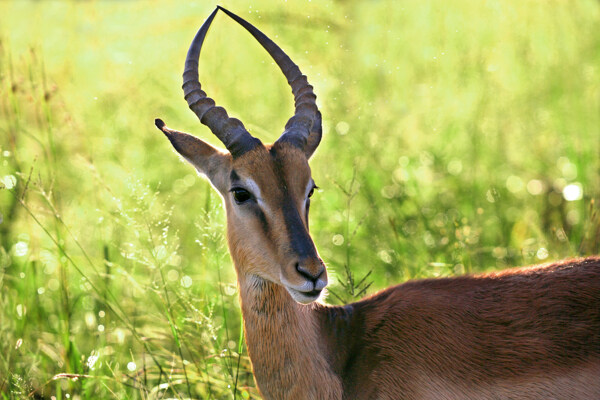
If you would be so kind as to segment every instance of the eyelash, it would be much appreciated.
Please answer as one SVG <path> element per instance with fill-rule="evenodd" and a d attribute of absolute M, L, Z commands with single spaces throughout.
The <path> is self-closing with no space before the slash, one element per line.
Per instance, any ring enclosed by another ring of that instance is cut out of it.
<path fill-rule="evenodd" d="M 241 188 L 233 188 L 229 191 L 233 193 L 234 200 L 235 200 L 237 204 L 241 204 L 244 203 L 253 199 L 253 197 L 251 193 L 245 189 Z"/>

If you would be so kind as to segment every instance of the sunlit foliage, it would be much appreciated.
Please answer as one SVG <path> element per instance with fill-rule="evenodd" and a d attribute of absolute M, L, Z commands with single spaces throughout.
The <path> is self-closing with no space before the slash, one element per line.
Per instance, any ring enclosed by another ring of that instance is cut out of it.
<path fill-rule="evenodd" d="M 236 282 L 224 238 L 224 217 L 219 196 L 178 157 L 152 123 L 159 116 L 174 128 L 194 132 L 217 146 L 218 142 L 187 108 L 179 86 L 185 53 L 194 33 L 213 7 L 207 2 L 54 2 L 0 1 L 0 342 L 0 392 L 4 398 L 42 397 L 71 398 L 258 398 L 242 339 Z M 292 1 L 231 1 L 222 4 L 258 25 L 290 54 L 314 85 L 324 117 L 325 137 L 311 164 L 319 190 L 313 199 L 311 232 L 334 277 L 329 302 L 340 304 L 407 279 L 456 275 L 600 252 L 600 237 L 600 3 L 596 1 Z M 293 108 L 286 81 L 262 49 L 236 24 L 219 14 L 201 55 L 200 78 L 206 91 L 264 141 L 276 140 Z"/>

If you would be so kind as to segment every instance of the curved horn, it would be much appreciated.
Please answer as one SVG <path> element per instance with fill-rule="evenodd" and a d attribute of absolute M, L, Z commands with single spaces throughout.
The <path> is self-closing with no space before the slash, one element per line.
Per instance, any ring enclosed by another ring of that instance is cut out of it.
<path fill-rule="evenodd" d="M 292 89 L 295 101 L 295 113 L 287 122 L 285 130 L 277 142 L 288 142 L 304 150 L 307 156 L 310 157 L 320 142 L 322 134 L 321 114 L 316 104 L 316 96 L 313 91 L 313 87 L 308 82 L 306 76 L 302 74 L 298 66 L 273 41 L 252 25 L 243 19 L 220 6 L 216 6 L 250 32 L 255 38 L 271 56 L 277 64 L 285 76 Z"/>
<path fill-rule="evenodd" d="M 192 41 L 187 54 L 183 76 L 183 84 L 184 96 L 190 108 L 197 116 L 204 125 L 208 126 L 211 130 L 221 141 L 230 152 L 234 158 L 239 156 L 261 144 L 260 140 L 251 136 L 239 119 L 229 117 L 226 111 L 223 107 L 215 106 L 214 100 L 208 97 L 201 87 L 198 76 L 198 61 L 202 45 L 207 32 L 219 8 L 216 8 L 203 24 Z"/>

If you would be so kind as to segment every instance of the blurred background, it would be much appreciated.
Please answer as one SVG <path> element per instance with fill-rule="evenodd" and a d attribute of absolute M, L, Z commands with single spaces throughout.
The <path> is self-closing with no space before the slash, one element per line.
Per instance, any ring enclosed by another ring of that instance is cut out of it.
<path fill-rule="evenodd" d="M 191 132 L 216 145 L 221 145 L 186 106 L 180 86 L 184 59 L 191 38 L 216 5 L 210 2 L 132 1 L 81 2 L 1 1 L 0 6 L 0 338 L 0 391 L 2 398 L 190 398 L 203 399 L 258 398 L 243 341 L 235 277 L 224 239 L 224 215 L 218 194 L 190 167 L 182 162 L 152 122 L 159 116 L 172 128 Z M 573 1 L 311 1 L 226 0 L 221 4 L 250 21 L 279 44 L 301 68 L 315 88 L 324 118 L 324 138 L 311 163 L 317 186 L 310 219 L 313 238 L 333 277 L 328 302 L 339 305 L 408 279 L 451 276 L 598 253 L 600 244 L 600 2 L 591 0 Z M 206 92 L 264 142 L 274 141 L 293 112 L 293 99 L 285 79 L 263 49 L 239 26 L 220 12 L 208 34 L 200 61 L 200 79 Z"/>

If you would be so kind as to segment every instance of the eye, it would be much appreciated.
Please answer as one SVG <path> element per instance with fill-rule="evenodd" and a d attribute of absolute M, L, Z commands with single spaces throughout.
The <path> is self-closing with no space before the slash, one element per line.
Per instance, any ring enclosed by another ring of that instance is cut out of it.
<path fill-rule="evenodd" d="M 317 190 L 318 188 L 316 185 L 314 186 L 313 187 L 308 194 L 308 198 L 312 197 L 316 188 Z"/>
<path fill-rule="evenodd" d="M 246 202 L 252 199 L 252 197 L 251 193 L 246 190 L 242 188 L 233 188 L 230 190 L 233 194 L 233 196 L 236 202 L 236 203 L 241 204 Z"/>

